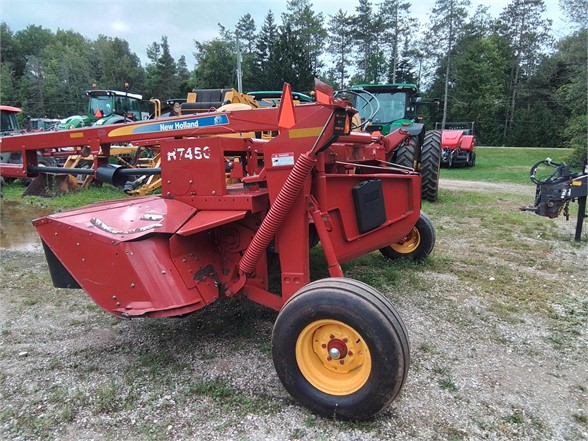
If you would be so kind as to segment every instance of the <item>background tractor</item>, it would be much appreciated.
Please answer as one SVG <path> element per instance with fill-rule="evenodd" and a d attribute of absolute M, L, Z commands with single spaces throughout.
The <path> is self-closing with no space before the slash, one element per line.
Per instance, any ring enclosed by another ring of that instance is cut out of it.
<path fill-rule="evenodd" d="M 59 130 L 85 127 L 95 125 L 115 124 L 132 121 L 139 121 L 143 119 L 144 114 L 142 110 L 143 99 L 141 95 L 125 92 L 113 90 L 103 90 L 93 89 L 85 92 L 88 97 L 87 115 L 77 115 L 71 116 L 61 121 L 58 126 Z"/>
<path fill-rule="evenodd" d="M 399 127 L 411 134 L 408 139 L 392 151 L 388 160 L 403 166 L 412 168 L 421 174 L 421 191 L 422 199 L 430 201 L 437 201 L 440 162 L 441 158 L 441 141 L 438 136 L 428 136 L 420 116 L 420 107 L 425 103 L 418 95 L 418 90 L 416 84 L 360 84 L 352 86 L 350 90 L 341 92 L 347 94 L 358 111 L 362 121 L 361 128 L 368 132 L 379 132 L 385 135 Z"/>
<path fill-rule="evenodd" d="M 17 117 L 18 114 L 22 112 L 22 109 L 12 106 L 0 105 L 0 137 L 12 136 L 24 133 L 19 124 Z M 18 164 L 22 162 L 20 151 L 0 153 L 0 163 L 7 163 Z M 48 154 L 45 156 L 40 151 L 37 152 L 38 158 L 38 164 L 46 166 L 54 166 L 57 164 L 54 158 Z"/>
<path fill-rule="evenodd" d="M 449 168 L 456 166 L 474 167 L 476 160 L 474 126 L 474 122 L 446 122 L 445 127 L 441 128 L 442 124 L 438 122 L 435 129 L 441 132 L 441 141 L 442 151 L 441 166 Z"/>

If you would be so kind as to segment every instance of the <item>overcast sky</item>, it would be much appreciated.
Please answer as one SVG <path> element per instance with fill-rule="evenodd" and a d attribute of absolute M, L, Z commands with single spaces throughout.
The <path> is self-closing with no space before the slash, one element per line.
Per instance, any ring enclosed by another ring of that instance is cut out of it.
<path fill-rule="evenodd" d="M 59 29 L 75 31 L 94 41 L 100 34 L 112 37 L 117 37 L 128 41 L 131 50 L 146 64 L 146 48 L 153 42 L 161 42 L 162 35 L 167 35 L 171 53 L 175 60 L 184 55 L 190 70 L 194 65 L 194 40 L 203 42 L 219 36 L 217 22 L 232 30 L 240 18 L 247 13 L 251 14 L 259 30 L 267 13 L 271 9 L 277 22 L 281 23 L 281 15 L 286 9 L 286 0 L 232 0 L 125 0 L 0 0 L 0 20 L 6 22 L 14 33 L 31 25 L 37 25 L 55 32 Z M 317 12 L 323 12 L 326 18 L 340 9 L 353 14 L 359 0 L 313 0 L 313 9 Z M 558 0 L 545 0 L 547 16 L 554 21 L 555 37 L 559 39 L 558 30 L 565 28 L 558 6 Z M 426 20 L 436 0 L 413 0 L 411 9 L 412 15 Z M 472 0 L 473 10 L 479 4 L 489 5 L 491 14 L 496 17 L 511 0 Z M 371 4 L 379 4 L 380 0 L 373 0 Z"/>

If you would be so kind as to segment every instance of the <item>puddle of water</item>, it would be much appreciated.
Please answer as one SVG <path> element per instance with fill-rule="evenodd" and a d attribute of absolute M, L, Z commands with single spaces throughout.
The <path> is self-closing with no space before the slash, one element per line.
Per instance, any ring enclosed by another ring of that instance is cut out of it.
<path fill-rule="evenodd" d="M 28 251 L 41 249 L 41 242 L 40 238 L 32 224 L 32 220 L 52 213 L 51 209 L 21 203 L 18 201 L 4 201 L 0 200 L 0 249 Z"/>

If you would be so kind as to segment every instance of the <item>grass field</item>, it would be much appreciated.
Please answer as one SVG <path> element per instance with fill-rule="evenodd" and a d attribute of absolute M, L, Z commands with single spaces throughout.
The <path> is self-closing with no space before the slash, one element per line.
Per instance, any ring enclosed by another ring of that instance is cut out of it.
<path fill-rule="evenodd" d="M 472 168 L 464 168 L 442 169 L 441 174 L 442 178 L 478 181 L 515 183 L 532 185 L 529 179 L 529 170 L 536 163 L 549 157 L 556 162 L 566 161 L 572 150 L 559 148 L 524 148 L 502 147 L 478 147 L 476 150 L 477 154 L 476 165 Z"/>

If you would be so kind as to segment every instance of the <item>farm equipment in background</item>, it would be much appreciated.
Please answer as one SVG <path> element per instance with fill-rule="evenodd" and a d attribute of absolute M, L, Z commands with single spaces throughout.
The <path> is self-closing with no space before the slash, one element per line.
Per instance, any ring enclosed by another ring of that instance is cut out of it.
<path fill-rule="evenodd" d="M 216 111 L 230 104 L 233 109 L 257 108 L 258 104 L 254 97 L 247 94 L 241 93 L 233 88 L 225 89 L 195 89 L 187 94 L 187 98 L 175 99 L 170 99 L 166 100 L 166 106 L 162 107 L 159 116 L 156 111 L 152 118 L 175 116 Z"/>
<path fill-rule="evenodd" d="M 19 108 L 11 106 L 0 105 L 0 138 L 19 135 L 25 132 L 20 126 L 17 119 L 17 115 L 23 111 Z M 45 166 L 56 166 L 57 164 L 56 158 L 65 156 L 57 150 L 52 150 L 50 151 L 37 152 L 37 164 Z M 22 164 L 21 150 L 15 151 L 0 153 L 0 163 L 15 164 Z"/>
<path fill-rule="evenodd" d="M 579 204 L 575 235 L 575 241 L 581 241 L 583 222 L 586 217 L 586 202 L 588 191 L 587 179 L 588 173 L 588 167 L 585 162 L 583 173 L 572 172 L 569 166 L 564 163 L 555 163 L 549 158 L 534 164 L 530 170 L 530 179 L 537 186 L 533 207 L 521 207 L 522 211 L 532 211 L 538 215 L 556 219 L 562 212 L 569 221 L 569 203 L 577 200 Z M 542 177 L 537 177 L 539 167 L 553 170 Z"/>
<path fill-rule="evenodd" d="M 419 171 L 422 181 L 421 195 L 422 199 L 433 202 L 437 200 L 440 162 L 441 158 L 441 141 L 439 136 L 426 134 L 425 125 L 420 122 L 420 107 L 424 102 L 418 95 L 417 85 L 411 84 L 354 84 L 351 89 L 338 92 L 348 97 L 358 110 L 362 121 L 361 129 L 371 133 L 378 132 L 385 135 L 397 128 L 401 128 L 409 133 L 410 137 L 389 155 L 388 161 Z"/>
<path fill-rule="evenodd" d="M 44 131 L 57 130 L 58 124 L 59 126 L 60 121 L 59 119 L 43 118 L 28 118 L 27 116 L 26 123 L 26 130 L 29 132 L 40 132 Z"/>
<path fill-rule="evenodd" d="M 84 289 L 100 307 L 119 317 L 182 317 L 220 299 L 242 295 L 252 301 L 279 311 L 272 334 L 272 356 L 280 381 L 299 402 L 318 414 L 343 419 L 370 419 L 397 396 L 405 381 L 410 359 L 408 333 L 397 311 L 381 293 L 364 283 L 344 277 L 341 264 L 371 252 L 395 247 L 396 255 L 420 260 L 432 251 L 436 235 L 430 219 L 420 211 L 420 174 L 386 162 L 386 156 L 409 135 L 401 129 L 385 136 L 351 132 L 351 121 L 355 110 L 342 101 L 334 100 L 331 87 L 316 81 L 317 102 L 297 107 L 290 98 L 281 100 L 280 107 L 196 114 L 122 125 L 22 136 L 0 147 L 0 151 L 21 149 L 26 160 L 18 172 L 28 174 L 38 173 L 35 151 L 74 144 L 75 148 L 87 146 L 96 157 L 99 150 L 108 153 L 109 145 L 128 142 L 160 145 L 162 167 L 152 170 L 162 176 L 162 194 L 97 204 L 37 219 L 34 223 L 42 240 L 55 286 Z M 309 254 L 317 233 L 330 277 L 311 282 Z M 125 169 L 102 163 L 97 172 L 114 180 L 125 176 Z M 275 131 L 280 134 L 269 140 L 219 135 L 256 132 Z M 273 293 L 268 289 L 271 274 L 279 275 L 280 287 Z M 236 158 L 229 172 L 235 184 L 226 184 L 226 158 Z M 286 83 L 282 97 L 292 96 Z"/>
<path fill-rule="evenodd" d="M 247 93 L 247 95 L 252 96 L 256 101 L 259 107 L 277 107 L 279 106 L 282 94 L 282 91 L 252 91 Z M 315 101 L 312 96 L 298 92 L 292 92 L 292 98 L 295 105 L 300 104 L 311 103 Z"/>
<path fill-rule="evenodd" d="M 443 128 L 441 123 L 437 122 L 435 129 L 441 132 L 441 143 L 442 151 L 441 166 L 449 168 L 461 165 L 468 167 L 474 167 L 476 160 L 475 143 L 474 122 L 446 122 Z"/>
<path fill-rule="evenodd" d="M 143 112 L 143 100 L 141 95 L 130 93 L 125 91 L 92 89 L 85 92 L 88 97 L 87 115 L 76 115 L 63 119 L 58 126 L 58 130 L 66 130 L 97 125 L 104 125 L 117 124 L 134 121 L 139 121 L 148 116 L 146 112 Z"/>

